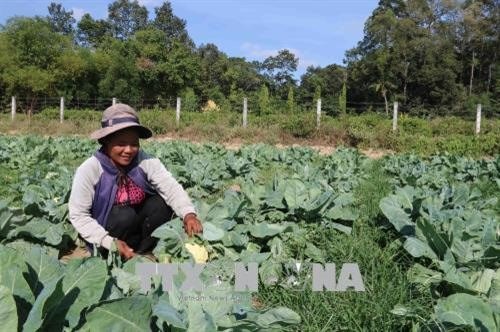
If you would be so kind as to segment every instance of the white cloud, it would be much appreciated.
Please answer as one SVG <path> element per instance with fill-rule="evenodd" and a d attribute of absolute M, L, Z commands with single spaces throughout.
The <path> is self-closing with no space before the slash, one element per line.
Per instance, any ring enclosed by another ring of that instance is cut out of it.
<path fill-rule="evenodd" d="M 73 17 L 78 21 L 80 20 L 85 13 L 87 13 L 89 12 L 81 8 L 76 8 L 74 7 L 70 9 L 73 11 Z"/>
<path fill-rule="evenodd" d="M 300 69 L 308 69 L 306 68 L 310 66 L 314 66 L 316 67 L 319 65 L 317 61 L 310 59 L 303 58 L 299 58 L 299 62 L 298 67 Z"/>
<path fill-rule="evenodd" d="M 277 55 L 279 50 L 275 49 L 264 49 L 261 45 L 253 43 L 248 42 L 244 42 L 241 47 L 241 50 L 245 52 L 247 57 L 261 60 L 270 56 L 274 56 Z"/>
<path fill-rule="evenodd" d="M 160 5 L 163 1 L 164 0 L 138 0 L 138 3 L 142 6 L 156 5 Z"/>

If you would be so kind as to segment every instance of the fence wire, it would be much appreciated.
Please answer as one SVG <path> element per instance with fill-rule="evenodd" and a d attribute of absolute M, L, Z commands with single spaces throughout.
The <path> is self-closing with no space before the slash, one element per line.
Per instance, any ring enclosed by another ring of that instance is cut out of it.
<path fill-rule="evenodd" d="M 476 105 L 472 105 L 467 108 L 457 109 L 449 109 L 428 104 L 411 105 L 399 103 L 398 108 L 399 115 L 410 115 L 426 119 L 430 119 L 438 117 L 453 116 L 468 119 L 475 119 L 476 113 Z M 16 113 L 27 113 L 30 108 L 34 114 L 46 109 L 51 108 L 60 108 L 60 98 L 56 97 L 43 97 L 33 100 L 29 100 L 25 98 L 16 98 Z M 112 98 L 90 98 L 86 99 L 78 98 L 64 100 L 64 105 L 65 109 L 102 111 L 112 105 Z M 139 110 L 157 108 L 163 109 L 168 108 L 172 109 L 176 107 L 176 97 L 165 98 L 132 100 L 126 98 L 116 98 L 116 103 L 126 103 Z M 372 112 L 380 114 L 386 114 L 392 118 L 393 104 L 389 104 L 387 113 L 385 107 L 385 103 L 381 102 L 362 102 L 348 101 L 346 104 L 348 114 L 361 114 L 367 112 Z M 482 105 L 481 113 L 482 117 L 496 119 L 500 118 L 500 111 L 499 107 L 487 105 Z M 324 100 L 322 103 L 322 113 L 334 116 L 339 114 L 338 104 L 330 105 Z M 5 113 L 11 112 L 11 98 L 3 96 L 0 100 L 0 112 Z M 253 113 L 257 104 L 256 100 L 248 99 L 249 113 Z M 316 111 L 316 106 L 309 103 L 306 105 L 297 105 L 304 110 Z M 233 111 L 242 112 L 243 99 L 240 108 Z"/>

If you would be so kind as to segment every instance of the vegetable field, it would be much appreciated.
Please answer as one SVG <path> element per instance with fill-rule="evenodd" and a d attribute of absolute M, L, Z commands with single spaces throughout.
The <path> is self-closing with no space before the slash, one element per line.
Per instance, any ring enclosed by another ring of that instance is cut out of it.
<path fill-rule="evenodd" d="M 160 278 L 153 278 L 150 292 L 143 292 L 134 264 L 148 261 L 140 256 L 124 263 L 114 252 L 106 260 L 96 257 L 66 260 L 60 258 L 78 244 L 77 235 L 67 219 L 67 201 L 75 168 L 98 148 L 95 142 L 78 138 L 0 137 L 0 321 L 5 331 L 81 331 L 121 330 L 126 331 L 256 331 L 269 330 L 324 331 L 391 331 L 498 331 L 500 327 L 500 203 L 500 156 L 478 160 L 450 155 L 439 155 L 423 158 L 412 155 L 397 155 L 371 160 L 352 149 L 339 149 L 331 155 L 323 156 L 308 148 L 277 149 L 266 145 L 247 146 L 238 151 L 227 150 L 218 145 L 198 145 L 182 142 L 149 142 L 143 144 L 144 150 L 159 158 L 183 185 L 195 201 L 205 232 L 194 239 L 186 238 L 179 218 L 157 229 L 153 235 L 160 239 L 154 252 L 161 262 L 193 262 L 208 253 L 208 263 L 200 277 L 207 288 L 201 294 L 193 291 L 162 291 Z M 366 291 L 315 292 L 311 289 L 311 263 L 337 263 L 337 276 L 343 263 L 358 263 Z M 234 291 L 234 262 L 259 263 L 259 291 L 250 293 Z M 179 287 L 183 279 L 182 274 L 174 279 Z M 198 244 L 208 252 L 195 253 Z"/>

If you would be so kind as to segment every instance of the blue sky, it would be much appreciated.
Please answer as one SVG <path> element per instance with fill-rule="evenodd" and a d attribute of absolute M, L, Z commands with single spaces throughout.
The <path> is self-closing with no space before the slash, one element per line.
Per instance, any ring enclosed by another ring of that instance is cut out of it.
<path fill-rule="evenodd" d="M 341 64 L 346 50 L 355 46 L 362 37 L 364 23 L 378 4 L 378 0 L 198 0 L 172 0 L 172 6 L 175 14 L 187 21 L 187 31 L 197 45 L 209 43 L 215 43 L 220 50 L 231 56 L 244 57 L 248 60 L 262 60 L 282 49 L 290 49 L 299 59 L 298 75 L 302 74 L 309 65 L 322 66 L 335 63 Z M 0 24 L 4 24 L 8 18 L 17 15 L 27 16 L 46 15 L 50 0 L 0 0 Z M 66 0 L 53 2 L 62 3 L 67 10 L 73 10 L 75 18 L 79 19 L 84 13 L 89 13 L 95 18 L 107 18 L 107 5 L 113 1 L 105 0 L 88 0 L 82 1 Z M 154 12 L 154 7 L 161 5 L 162 0 L 138 0 L 147 7 L 151 17 Z"/>

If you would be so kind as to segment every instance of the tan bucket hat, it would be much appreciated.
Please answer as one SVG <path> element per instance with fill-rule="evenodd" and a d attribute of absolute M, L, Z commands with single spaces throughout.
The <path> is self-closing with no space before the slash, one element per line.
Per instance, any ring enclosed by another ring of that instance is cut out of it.
<path fill-rule="evenodd" d="M 136 111 L 128 105 L 119 103 L 107 108 L 103 113 L 101 124 L 102 128 L 93 132 L 90 136 L 93 139 L 100 139 L 125 128 L 133 127 L 137 129 L 140 138 L 148 138 L 152 136 L 152 131 L 146 127 L 141 125 Z"/>

